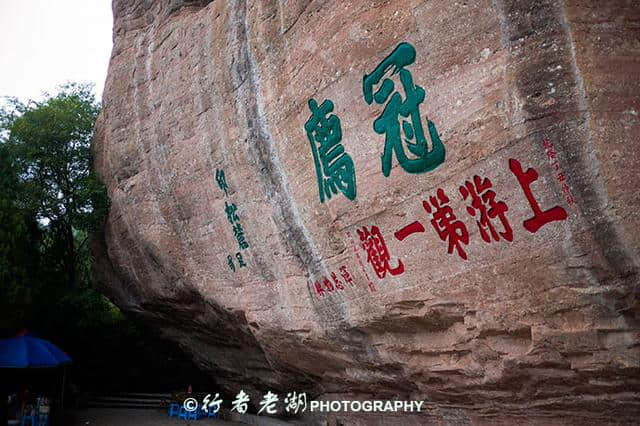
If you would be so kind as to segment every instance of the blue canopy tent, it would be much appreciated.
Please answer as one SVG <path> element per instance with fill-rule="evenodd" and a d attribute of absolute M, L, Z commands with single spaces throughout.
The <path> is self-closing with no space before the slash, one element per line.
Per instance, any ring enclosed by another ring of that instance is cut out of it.
<path fill-rule="evenodd" d="M 71 363 L 71 358 L 56 346 L 47 341 L 25 333 L 12 338 L 0 340 L 0 368 L 39 368 L 56 367 Z"/>
<path fill-rule="evenodd" d="M 60 349 L 52 343 L 34 336 L 22 330 L 17 337 L 5 339 L 0 339 L 0 368 L 16 369 L 39 368 L 51 368 L 63 366 L 61 406 L 64 400 L 64 393 L 66 374 L 66 365 L 72 362 L 71 358 Z"/>

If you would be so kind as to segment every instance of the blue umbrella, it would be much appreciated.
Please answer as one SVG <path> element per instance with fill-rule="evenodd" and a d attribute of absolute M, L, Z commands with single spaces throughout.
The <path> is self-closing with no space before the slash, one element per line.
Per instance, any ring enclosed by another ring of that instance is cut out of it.
<path fill-rule="evenodd" d="M 63 366 L 61 408 L 63 407 L 65 383 L 66 375 L 66 365 L 72 362 L 71 358 L 56 346 L 47 341 L 28 334 L 23 330 L 18 336 L 11 338 L 0 340 L 0 368 L 49 368 Z"/>
<path fill-rule="evenodd" d="M 0 340 L 0 368 L 27 368 L 50 367 L 56 367 L 71 362 L 71 358 L 60 349 L 48 341 L 32 336 L 25 334 L 17 337 Z"/>

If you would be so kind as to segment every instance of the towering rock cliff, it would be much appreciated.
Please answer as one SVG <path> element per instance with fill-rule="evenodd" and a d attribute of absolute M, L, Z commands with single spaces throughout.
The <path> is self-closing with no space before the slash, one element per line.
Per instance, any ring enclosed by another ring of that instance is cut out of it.
<path fill-rule="evenodd" d="M 640 415 L 639 169 L 640 165 L 640 6 L 633 0 L 476 0 L 316 1 L 306 0 L 114 0 L 114 46 L 94 146 L 97 167 L 113 203 L 103 234 L 93 242 L 100 280 L 115 302 L 126 311 L 156 325 L 167 338 L 177 340 L 230 396 L 244 390 L 257 401 L 268 389 L 283 395 L 294 390 L 322 398 L 424 399 L 426 409 L 415 415 L 332 414 L 328 420 L 392 424 L 521 422 L 539 424 L 632 421 Z"/>

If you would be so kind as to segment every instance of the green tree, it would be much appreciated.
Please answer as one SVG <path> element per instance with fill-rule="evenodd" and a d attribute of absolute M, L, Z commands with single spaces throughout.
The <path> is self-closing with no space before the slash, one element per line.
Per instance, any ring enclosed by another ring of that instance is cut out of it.
<path fill-rule="evenodd" d="M 26 309 L 32 302 L 33 297 L 39 286 L 39 282 L 30 275 L 39 268 L 41 233 L 34 212 L 29 212 L 20 206 L 19 187 L 19 182 L 11 153 L 6 144 L 0 144 L 0 310 L 5 318 L 5 322 L 9 324 L 15 324 L 23 322 Z"/>
<path fill-rule="evenodd" d="M 91 86 L 74 84 L 60 87 L 58 93 L 43 100 L 23 103 L 14 98 L 8 99 L 0 112 L 0 235 L 0 311 L 4 312 L 0 320 L 0 330 L 11 333 L 17 327 L 37 325 L 52 328 L 71 317 L 79 323 L 86 317 L 94 319 L 101 314 L 111 314 L 113 306 L 93 288 L 90 275 L 91 260 L 87 237 L 104 219 L 109 205 L 106 190 L 97 178 L 92 167 L 91 145 L 94 125 L 100 108 L 93 95 Z"/>
<path fill-rule="evenodd" d="M 12 112 L 4 114 L 3 125 L 6 135 L 6 147 L 12 154 L 21 192 L 20 205 L 26 211 L 35 212 L 36 218 L 46 229 L 43 247 L 49 266 L 64 273 L 64 278 L 72 287 L 79 283 L 80 269 L 84 264 L 79 260 L 80 253 L 86 253 L 87 236 L 100 222 L 108 210 L 108 200 L 105 188 L 98 180 L 92 168 L 91 145 L 93 130 L 100 107 L 95 99 L 90 86 L 70 84 L 61 87 L 59 93 L 40 102 L 21 103 L 13 99 L 11 103 Z M 79 232 L 84 238 L 76 238 Z"/>

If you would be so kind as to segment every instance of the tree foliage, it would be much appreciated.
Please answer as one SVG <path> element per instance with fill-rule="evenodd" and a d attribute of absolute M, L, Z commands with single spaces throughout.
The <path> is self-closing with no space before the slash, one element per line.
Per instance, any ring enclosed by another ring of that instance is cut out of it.
<path fill-rule="evenodd" d="M 7 331 L 13 327 L 34 324 L 45 313 L 60 317 L 61 311 L 82 305 L 79 298 L 106 310 L 110 309 L 108 301 L 92 288 L 89 270 L 91 262 L 88 246 L 88 236 L 103 220 L 108 210 L 108 198 L 104 187 L 97 178 L 92 167 L 91 145 L 94 125 L 100 108 L 94 97 L 90 86 L 70 84 L 60 88 L 58 93 L 43 100 L 23 103 L 16 99 L 8 99 L 0 113 L 0 271 L 0 295 L 7 312 L 0 327 Z M 70 302 L 52 306 L 51 300 Z"/>
<path fill-rule="evenodd" d="M 89 86 L 68 85 L 62 87 L 59 93 L 40 102 L 21 103 L 15 100 L 11 102 L 12 112 L 4 114 L 3 126 L 6 132 L 5 146 L 11 153 L 21 196 L 16 202 L 25 211 L 36 214 L 36 220 L 46 226 L 46 234 L 43 240 L 45 253 L 54 255 L 47 257 L 65 271 L 66 278 L 72 286 L 78 284 L 78 255 L 83 252 L 86 238 L 78 242 L 75 236 L 77 231 L 83 232 L 85 236 L 102 220 L 108 208 L 108 200 L 104 186 L 97 179 L 91 165 L 91 144 L 94 124 L 100 109 Z"/>
<path fill-rule="evenodd" d="M 19 185 L 16 170 L 13 166 L 12 155 L 6 144 L 0 144 L 0 295 L 0 312 L 4 313 L 6 323 L 10 324 L 23 322 L 25 309 L 32 301 L 33 295 L 38 289 L 38 283 L 32 279 L 31 273 L 38 268 L 40 256 L 41 231 L 35 218 L 35 214 L 21 207 Z"/>

